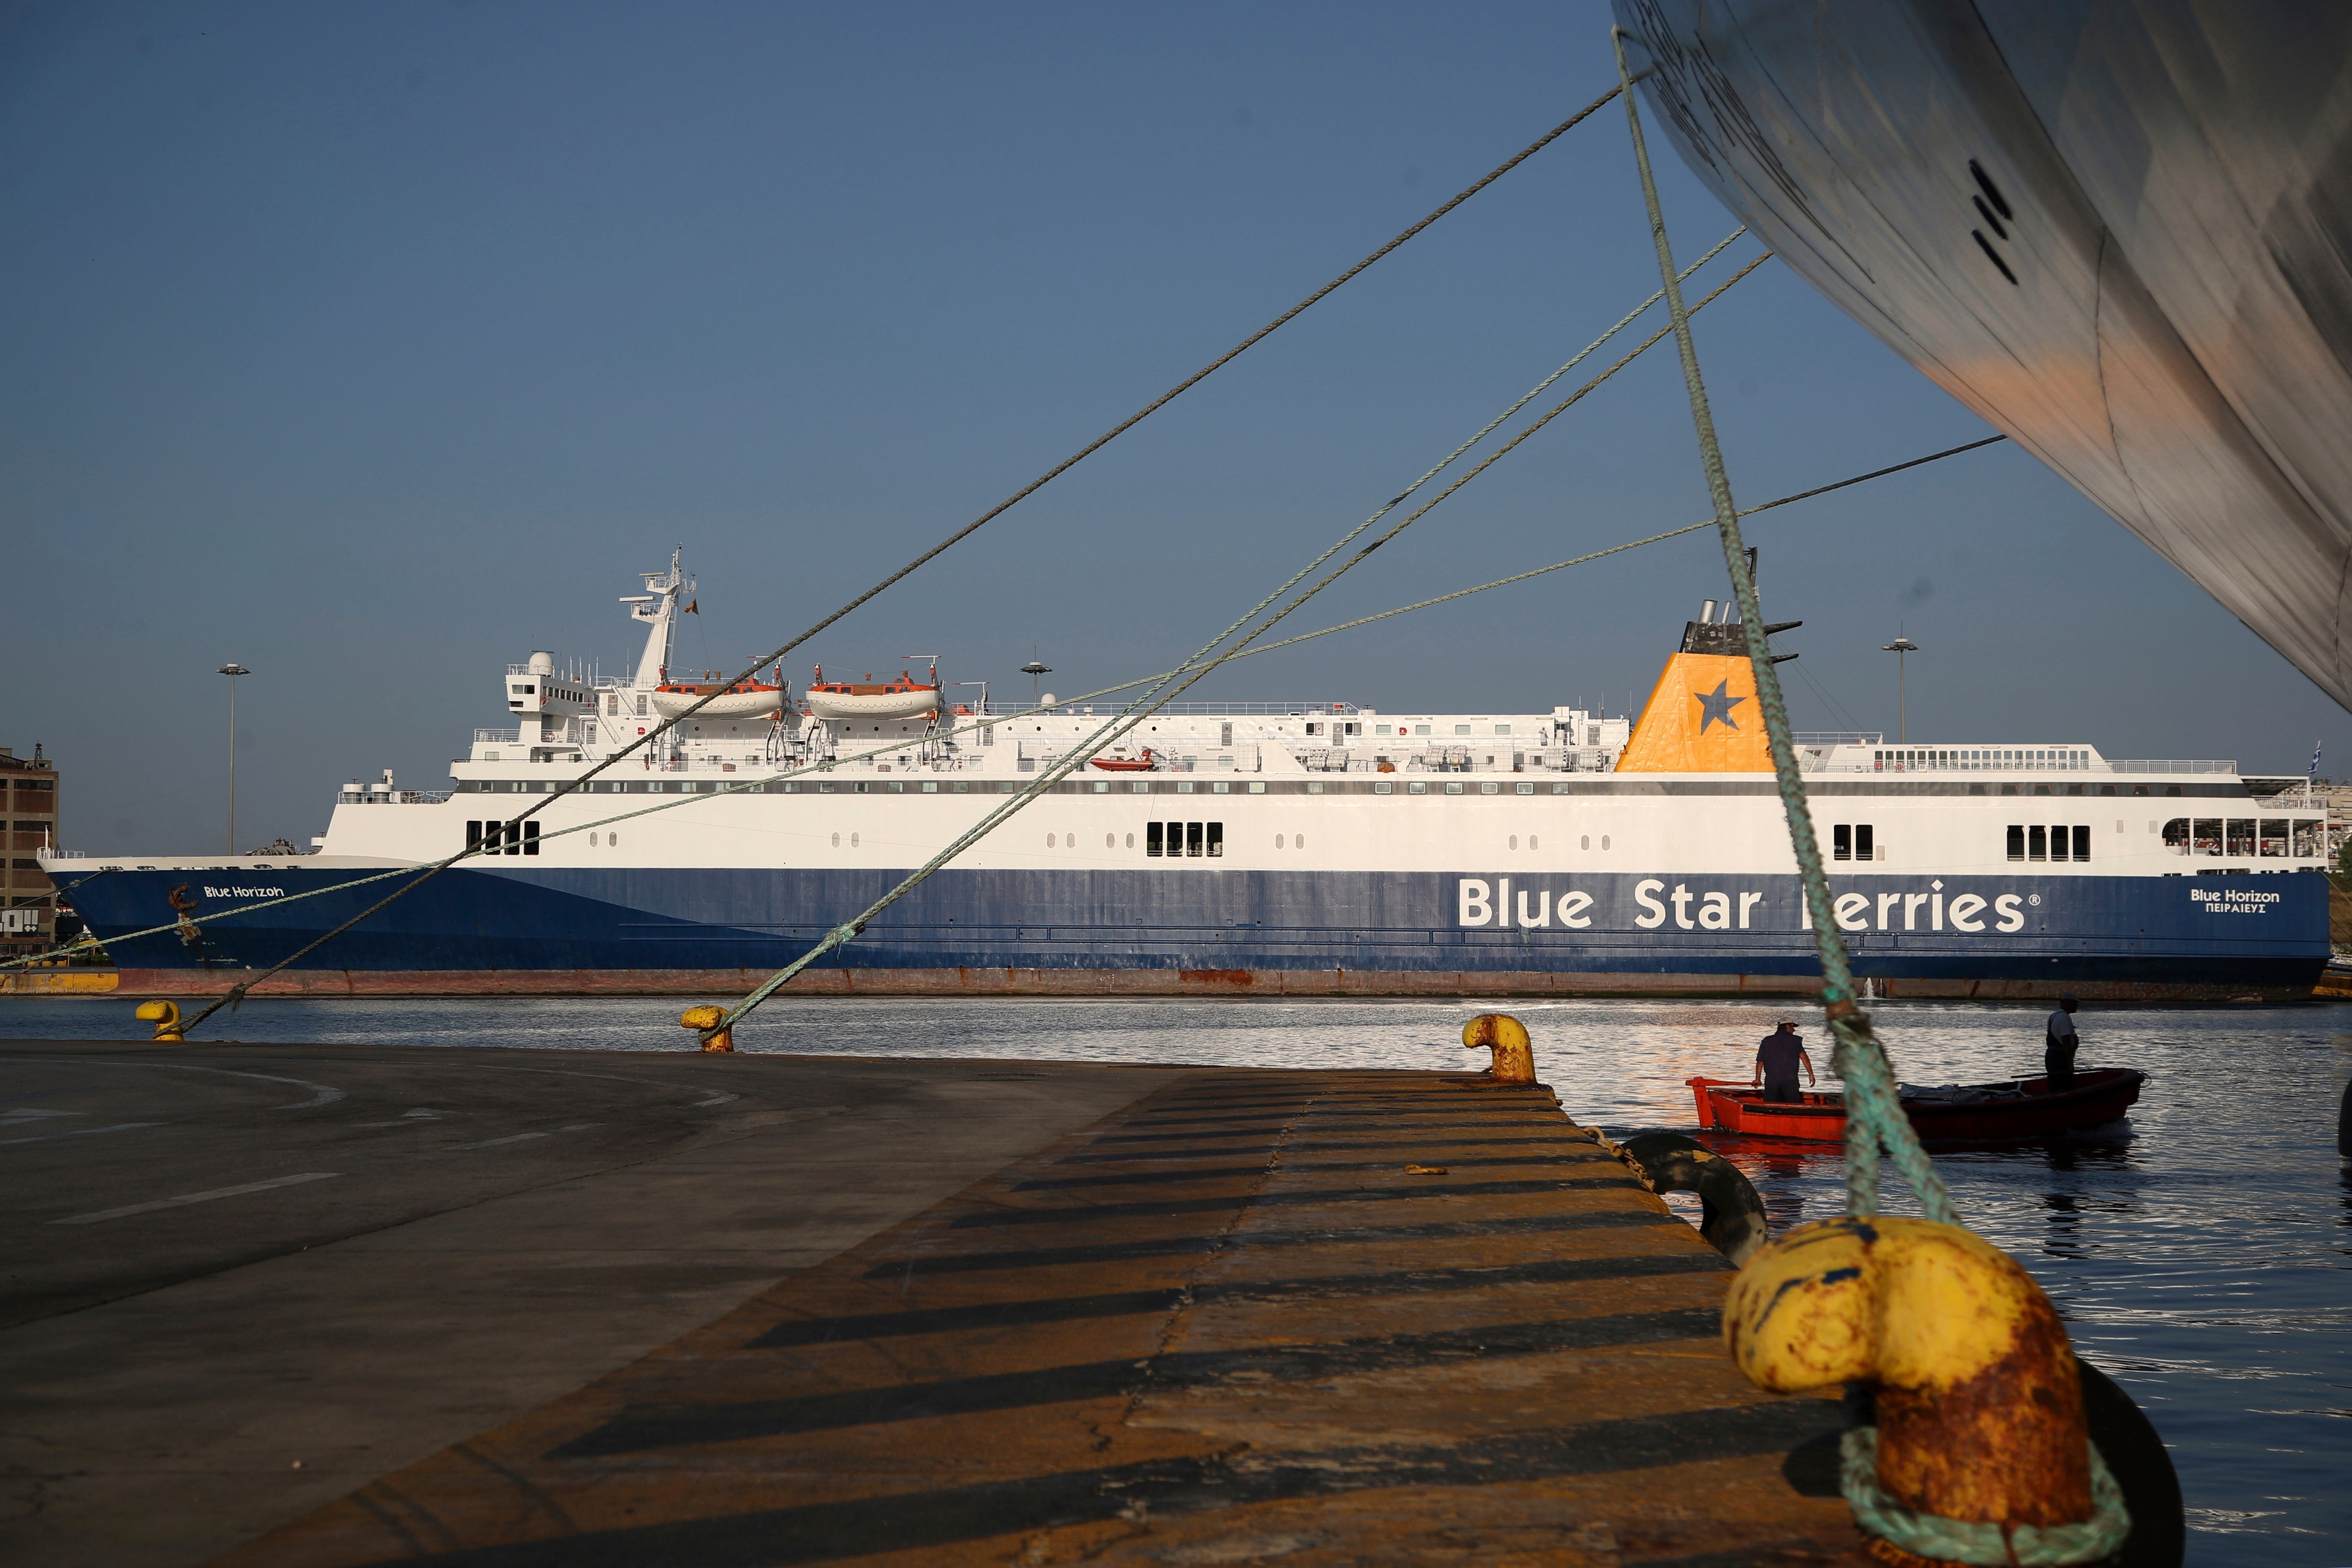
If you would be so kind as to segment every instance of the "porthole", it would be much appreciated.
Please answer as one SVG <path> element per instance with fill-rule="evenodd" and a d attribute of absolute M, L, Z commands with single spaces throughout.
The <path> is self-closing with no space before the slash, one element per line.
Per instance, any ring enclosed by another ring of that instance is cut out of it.
<path fill-rule="evenodd" d="M 1135 837 L 1131 832 L 1126 836 L 1126 847 L 1132 849 L 1135 846 Z"/>
<path fill-rule="evenodd" d="M 1047 845 L 1049 848 L 1057 847 L 1057 836 L 1050 832 L 1047 837 Z"/>
<path fill-rule="evenodd" d="M 1518 847 L 1517 836 L 1514 835 L 1508 837 L 1508 848 L 1516 852 Z"/>
<path fill-rule="evenodd" d="M 1294 847 L 1303 850 L 1305 847 L 1304 835 L 1294 836 Z"/>
<path fill-rule="evenodd" d="M 1106 848 L 1117 848 L 1116 834 L 1106 833 Z"/>
<path fill-rule="evenodd" d="M 1276 847 L 1279 849 L 1285 847 L 1286 842 L 1284 835 L 1277 834 L 1275 840 Z"/>
<path fill-rule="evenodd" d="M 836 832 L 831 835 L 831 843 L 833 847 L 838 848 L 841 843 L 840 835 Z"/>
<path fill-rule="evenodd" d="M 853 832 L 850 837 L 851 846 L 853 848 L 857 847 L 860 842 L 860 837 L 857 833 Z"/>
<path fill-rule="evenodd" d="M 607 842 L 608 846 L 617 846 L 617 832 L 607 835 Z"/>
<path fill-rule="evenodd" d="M 1601 849 L 1605 851 L 1609 850 L 1611 847 L 1611 837 L 1604 835 L 1601 839 Z"/>
<path fill-rule="evenodd" d="M 1580 836 L 1580 849 L 1589 851 L 1591 847 L 1590 835 Z"/>
<path fill-rule="evenodd" d="M 1530 835 L 1528 841 L 1528 847 L 1531 852 L 1536 850 L 1539 845 L 1536 836 Z"/>

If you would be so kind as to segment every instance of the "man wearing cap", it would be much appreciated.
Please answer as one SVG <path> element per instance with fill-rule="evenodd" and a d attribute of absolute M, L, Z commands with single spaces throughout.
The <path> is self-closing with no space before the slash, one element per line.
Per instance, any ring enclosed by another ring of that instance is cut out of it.
<path fill-rule="evenodd" d="M 2073 1016 L 2079 1005 L 2077 998 L 2071 994 L 2061 995 L 2059 1009 L 2050 1015 L 2046 1023 L 2044 1064 L 2049 1091 L 2060 1092 L 2073 1089 L 2074 1080 L 2074 1062 L 2080 1043 Z"/>
<path fill-rule="evenodd" d="M 1793 1019 L 1781 1018 L 1775 1031 L 1760 1042 L 1750 1086 L 1760 1087 L 1766 1101 L 1802 1103 L 1797 1075 L 1801 1064 L 1808 1082 L 1818 1081 Z"/>

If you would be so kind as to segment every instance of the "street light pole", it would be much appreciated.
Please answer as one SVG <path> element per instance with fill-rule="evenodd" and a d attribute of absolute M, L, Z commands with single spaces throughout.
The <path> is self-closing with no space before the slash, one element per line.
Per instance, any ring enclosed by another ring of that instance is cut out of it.
<path fill-rule="evenodd" d="M 236 678 L 252 673 L 245 667 L 233 661 L 218 668 L 217 673 L 230 677 L 229 754 L 227 818 L 227 854 L 235 856 L 235 776 Z"/>
<path fill-rule="evenodd" d="M 1907 744 L 1907 672 L 1906 667 L 1907 652 L 1919 650 L 1916 645 L 1900 634 L 1894 642 L 1883 646 L 1883 651 L 1895 651 L 1898 655 L 1898 743 Z"/>

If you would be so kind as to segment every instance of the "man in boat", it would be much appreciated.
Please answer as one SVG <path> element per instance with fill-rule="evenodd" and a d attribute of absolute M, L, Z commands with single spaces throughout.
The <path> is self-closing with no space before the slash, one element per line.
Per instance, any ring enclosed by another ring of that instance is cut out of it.
<path fill-rule="evenodd" d="M 2046 1024 L 2044 1064 L 2049 1090 L 2056 1093 L 2073 1089 L 2074 1080 L 2074 1062 L 2080 1045 L 2073 1016 L 2079 1008 L 2078 999 L 2072 994 L 2063 994 L 2059 1000 L 2059 1009 L 2050 1015 Z"/>
<path fill-rule="evenodd" d="M 1759 1087 L 1766 1101 L 1802 1103 L 1802 1096 L 1797 1079 L 1801 1065 L 1808 1083 L 1818 1082 L 1793 1019 L 1781 1018 L 1775 1031 L 1760 1041 L 1750 1087 Z"/>

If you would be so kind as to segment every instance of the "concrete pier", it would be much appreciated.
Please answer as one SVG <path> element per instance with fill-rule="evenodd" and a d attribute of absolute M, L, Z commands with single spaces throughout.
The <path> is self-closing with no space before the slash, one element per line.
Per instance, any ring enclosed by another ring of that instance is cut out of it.
<path fill-rule="evenodd" d="M 1538 1089 L 1504 1089 L 1446 1074 L 1170 1069 L 1000 1062 L 333 1047 L 16 1044 L 0 1049 L 10 1108 L 74 1112 L 9 1121 L 7 1211 L 5 1556 L 51 1563 L 1794 1563 L 1865 1562 L 1832 1480 L 1833 1402 L 1760 1396 L 1729 1369 L 1715 1332 L 1728 1268 Z"/>

